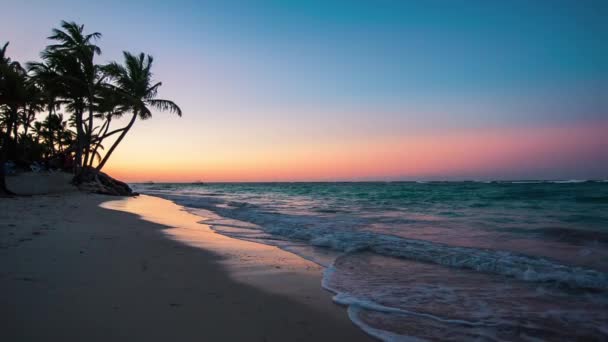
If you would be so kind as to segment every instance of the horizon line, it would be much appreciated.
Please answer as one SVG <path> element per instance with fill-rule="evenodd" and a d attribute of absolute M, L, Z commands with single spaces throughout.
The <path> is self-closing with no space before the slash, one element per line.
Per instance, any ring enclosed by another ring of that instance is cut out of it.
<path fill-rule="evenodd" d="M 152 181 L 154 180 L 146 181 L 126 182 L 132 184 L 215 184 L 225 184 L 229 183 L 238 184 L 267 184 L 290 183 L 449 183 L 451 182 L 456 183 L 469 182 L 484 183 L 503 182 L 507 183 L 518 182 L 550 182 L 573 183 L 596 182 L 608 182 L 608 178 L 603 179 L 503 179 L 481 180 L 470 179 L 452 180 L 356 180 L 352 181 L 346 180 L 324 181 L 308 181 L 304 180 L 292 181 Z"/>

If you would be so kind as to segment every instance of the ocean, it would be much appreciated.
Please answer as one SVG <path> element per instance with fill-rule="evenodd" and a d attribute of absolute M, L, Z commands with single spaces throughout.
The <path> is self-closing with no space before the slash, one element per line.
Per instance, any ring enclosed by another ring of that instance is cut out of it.
<path fill-rule="evenodd" d="M 518 182 L 447 182 L 283 183 L 133 184 L 136 191 L 169 199 L 202 216 L 215 215 L 207 222 L 216 232 L 232 237 L 276 246 L 325 266 L 322 286 L 334 294 L 334 302 L 346 306 L 350 319 L 372 336 L 389 341 L 425 339 L 430 340 L 608 340 L 608 181 L 522 181 Z"/>

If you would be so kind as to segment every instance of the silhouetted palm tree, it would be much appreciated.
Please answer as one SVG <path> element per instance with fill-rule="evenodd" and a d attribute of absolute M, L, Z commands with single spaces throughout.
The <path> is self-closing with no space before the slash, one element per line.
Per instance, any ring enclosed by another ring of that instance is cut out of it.
<path fill-rule="evenodd" d="M 0 118 L 2 122 L 0 133 L 0 196 L 13 194 L 6 188 L 5 177 L 5 164 L 9 157 L 9 155 L 14 157 L 16 153 L 16 144 L 17 136 L 15 128 L 18 124 L 18 116 L 19 110 L 24 104 L 26 100 L 26 75 L 25 71 L 18 62 L 12 60 L 6 55 L 6 51 L 9 44 L 7 41 L 0 50 Z M 11 137 L 12 133 L 15 136 Z"/>
<path fill-rule="evenodd" d="M 121 65 L 114 62 L 106 66 L 105 70 L 112 78 L 116 84 L 113 88 L 121 99 L 125 107 L 132 112 L 132 116 L 128 124 L 106 154 L 97 168 L 98 172 L 102 169 L 112 154 L 115 149 L 132 127 L 137 117 L 143 120 L 149 119 L 152 115 L 150 107 L 163 111 L 175 112 L 180 118 L 182 114 L 181 109 L 173 101 L 156 98 L 161 82 L 153 83 L 151 70 L 153 59 L 151 56 L 141 53 L 137 56 L 125 51 L 123 53 L 125 60 L 125 66 Z"/>
<path fill-rule="evenodd" d="M 39 88 L 42 93 L 41 94 L 47 108 L 48 115 L 54 114 L 63 102 L 59 96 L 65 91 L 61 88 L 61 84 L 58 80 L 59 76 L 52 66 L 48 64 L 40 62 L 31 62 L 27 64 L 28 71 L 30 75 L 31 81 L 34 84 Z"/>
<path fill-rule="evenodd" d="M 155 98 L 161 83 L 152 81 L 152 57 L 143 54 L 133 55 L 124 51 L 124 66 L 114 63 L 104 66 L 95 64 L 94 57 L 102 52 L 95 43 L 101 37 L 100 33 L 85 33 L 84 26 L 71 22 L 62 21 L 59 28 L 54 29 L 48 38 L 54 42 L 41 53 L 42 61 L 27 63 L 27 70 L 7 56 L 8 42 L 0 48 L 0 195 L 8 194 L 5 184 L 4 166 L 7 160 L 13 159 L 24 168 L 34 161 L 43 161 L 57 164 L 58 159 L 65 161 L 60 165 L 74 165 L 75 183 L 103 180 L 117 185 L 118 189 L 108 190 L 112 193 L 121 192 L 127 186 L 99 172 L 138 119 L 150 119 L 152 109 L 174 112 L 181 116 L 181 109 L 172 101 Z M 121 116 L 129 112 L 133 115 L 126 126 L 112 129 L 113 119 Z M 102 159 L 100 154 L 105 138 L 120 134 Z M 41 120 L 35 115 L 47 111 L 46 119 Z M 65 121 L 62 113 L 71 113 Z M 96 160 L 97 167 L 93 168 Z"/>
<path fill-rule="evenodd" d="M 115 88 L 107 84 L 99 89 L 96 108 L 96 118 L 103 120 L 102 125 L 96 130 L 97 132 L 92 142 L 93 147 L 92 154 L 94 155 L 98 155 L 98 149 L 103 148 L 102 143 L 104 137 L 107 137 L 109 129 L 114 118 L 120 118 L 128 109 L 122 96 L 116 92 L 116 88 Z M 91 158 L 88 165 L 91 169 L 93 167 L 94 159 Z M 124 128 L 114 131 L 115 133 L 122 132 Z M 97 163 L 101 162 L 101 158 L 98 158 Z"/>
<path fill-rule="evenodd" d="M 100 72 L 101 66 L 94 64 L 94 56 L 101 53 L 100 48 L 93 42 L 101 37 L 100 33 L 96 32 L 89 34 L 84 34 L 84 25 L 79 25 L 73 22 L 61 21 L 61 29 L 53 29 L 50 39 L 58 42 L 58 44 L 49 45 L 43 53 L 43 58 L 57 73 L 57 80 L 65 89 L 64 97 L 71 101 L 68 107 L 72 110 L 75 116 L 75 120 L 77 135 L 76 166 L 80 168 L 88 164 L 89 154 L 93 128 L 95 92 L 104 79 Z M 88 117 L 84 119 L 83 114 L 88 108 Z M 81 158 L 84 152 L 84 160 Z"/>

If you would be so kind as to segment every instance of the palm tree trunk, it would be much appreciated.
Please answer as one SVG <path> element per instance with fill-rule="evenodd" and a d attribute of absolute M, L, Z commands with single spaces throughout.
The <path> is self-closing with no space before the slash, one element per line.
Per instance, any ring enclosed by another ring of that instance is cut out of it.
<path fill-rule="evenodd" d="M 93 158 L 90 154 L 92 142 L 93 120 L 93 109 L 92 96 L 89 96 L 89 113 L 87 129 L 85 151 L 85 157 L 83 165 L 85 167 L 89 165 L 89 158 L 93 159 Z M 91 94 L 91 90 L 89 88 L 89 94 Z"/>
<path fill-rule="evenodd" d="M 47 142 L 50 147 L 51 153 L 51 155 L 55 155 L 55 147 L 54 134 L 55 133 L 51 132 L 48 137 L 48 142 Z"/>
<path fill-rule="evenodd" d="M 5 151 L 7 155 L 7 160 L 8 158 L 8 154 L 10 149 L 11 141 L 11 134 L 13 130 L 13 123 L 12 108 L 9 108 L 9 113 L 8 120 L 6 124 L 6 132 L 2 138 L 3 138 L 2 147 Z"/>
<path fill-rule="evenodd" d="M 125 128 L 117 139 L 105 155 L 101 162 L 97 167 L 96 169 L 99 173 L 104 166 L 117 146 L 132 127 L 137 117 L 137 113 L 135 112 L 132 117 L 129 123 Z"/>
<path fill-rule="evenodd" d="M 112 117 L 108 117 L 108 118 L 102 127 L 101 127 L 99 136 L 104 136 L 107 132 L 110 126 L 111 118 Z M 91 154 L 91 159 L 89 165 L 91 167 L 93 166 L 94 158 L 97 154 L 98 149 L 100 146 L 102 141 L 101 140 L 96 143 L 96 144 L 92 153 Z"/>
<path fill-rule="evenodd" d="M 18 106 L 16 110 L 15 108 L 14 120 L 13 129 L 13 139 L 16 145 L 17 141 L 18 134 L 19 120 Z"/>
<path fill-rule="evenodd" d="M 99 142 L 100 142 L 106 138 L 107 138 L 111 136 L 124 131 L 127 127 L 123 127 L 112 131 L 108 133 L 101 137 L 97 137 L 92 141 L 96 143 Z M 63 149 L 62 152 L 72 152 L 77 151 L 77 147 L 68 147 L 70 148 Z"/>
<path fill-rule="evenodd" d="M 9 106 L 8 120 L 6 123 L 6 131 L 4 132 L 0 131 L 0 139 L 2 139 L 0 150 L 0 197 L 4 197 L 16 195 L 8 189 L 6 185 L 5 169 L 5 165 L 9 158 L 9 154 L 14 154 L 14 150 L 15 146 L 11 140 L 11 134 L 14 130 L 16 124 L 17 106 Z"/>
<path fill-rule="evenodd" d="M 27 136 L 30 124 L 29 113 L 24 124 L 24 136 Z"/>
<path fill-rule="evenodd" d="M 27 136 L 29 129 L 35 117 L 35 111 L 33 110 L 32 109 L 30 105 L 30 109 L 27 115 L 26 121 L 24 125 L 24 136 Z"/>
<path fill-rule="evenodd" d="M 15 158 L 17 154 L 16 147 L 17 140 L 16 136 L 15 129 L 17 125 L 17 116 L 18 106 L 10 106 L 9 109 L 9 119 L 7 125 L 7 129 L 5 137 L 5 140 L 3 144 L 3 148 L 5 148 L 5 154 L 6 152 L 5 161 L 6 161 L 10 158 Z M 14 139 L 11 139 L 11 133 L 15 134 L 14 135 Z"/>
<path fill-rule="evenodd" d="M 83 139 L 82 119 L 82 110 L 79 109 L 75 114 L 76 118 L 77 137 L 76 138 L 77 142 L 77 146 L 75 158 L 75 168 L 74 172 L 76 175 L 79 173 L 82 166 Z"/>
<path fill-rule="evenodd" d="M 14 195 L 14 193 L 9 190 L 6 185 L 5 174 L 5 164 L 8 158 L 8 146 L 10 138 L 10 119 L 7 125 L 7 129 L 4 133 L 0 128 L 0 138 L 2 141 L 0 148 L 0 197 L 5 197 Z"/>
<path fill-rule="evenodd" d="M 19 118 L 18 117 L 18 106 L 15 110 L 14 116 L 13 131 L 13 146 L 12 144 L 13 152 L 13 157 L 16 157 L 17 153 L 18 137 Z"/>

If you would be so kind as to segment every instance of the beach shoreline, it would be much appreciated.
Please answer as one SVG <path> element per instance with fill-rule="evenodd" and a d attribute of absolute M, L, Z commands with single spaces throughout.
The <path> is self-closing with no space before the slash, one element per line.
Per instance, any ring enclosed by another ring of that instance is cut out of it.
<path fill-rule="evenodd" d="M 321 288 L 321 267 L 278 248 L 230 238 L 213 232 L 208 226 L 198 223 L 202 218 L 188 213 L 172 202 L 151 196 L 119 199 L 113 197 L 75 192 L 75 193 L 5 199 L 0 200 L 0 308 L 0 318 L 5 324 L 3 335 L 10 340 L 150 340 L 236 340 L 259 341 L 308 340 L 371 340 L 351 322 L 343 308 L 332 303 L 331 294 Z"/>

